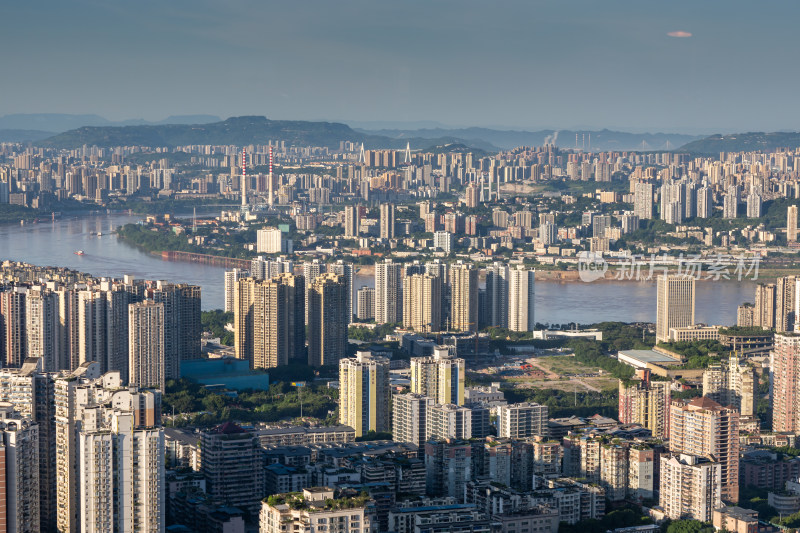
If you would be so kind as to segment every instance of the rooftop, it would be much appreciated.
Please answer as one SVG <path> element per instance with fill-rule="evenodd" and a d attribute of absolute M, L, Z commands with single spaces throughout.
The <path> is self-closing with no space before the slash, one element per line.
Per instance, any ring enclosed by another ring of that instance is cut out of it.
<path fill-rule="evenodd" d="M 676 359 L 667 356 L 651 350 L 619 350 L 618 355 L 643 363 L 677 363 Z"/>

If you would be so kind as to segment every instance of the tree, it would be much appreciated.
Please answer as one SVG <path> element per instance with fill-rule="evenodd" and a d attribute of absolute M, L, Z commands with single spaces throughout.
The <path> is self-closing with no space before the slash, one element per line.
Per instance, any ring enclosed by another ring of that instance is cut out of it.
<path fill-rule="evenodd" d="M 678 520 L 670 523 L 665 533 L 714 533 L 714 529 L 712 525 L 708 523 L 701 522 L 697 520 Z"/>

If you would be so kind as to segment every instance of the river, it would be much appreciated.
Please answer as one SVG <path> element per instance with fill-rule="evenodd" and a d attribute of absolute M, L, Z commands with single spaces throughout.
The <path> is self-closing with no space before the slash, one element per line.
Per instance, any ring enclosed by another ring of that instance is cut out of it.
<path fill-rule="evenodd" d="M 114 214 L 21 225 L 0 225 L 0 258 L 40 265 L 62 266 L 100 276 L 120 277 L 127 273 L 138 278 L 157 279 L 201 285 L 203 310 L 223 307 L 223 268 L 192 263 L 164 261 L 118 240 L 111 230 L 121 225 L 139 220 L 143 217 Z M 602 321 L 655 321 L 656 307 L 656 288 L 654 282 L 618 282 L 608 281 L 588 283 L 573 282 L 536 281 L 536 321 L 544 323 L 558 324 L 571 322 L 590 323 Z M 696 320 L 702 323 L 728 325 L 736 323 L 736 306 L 745 301 L 753 301 L 755 285 L 752 281 L 742 282 L 697 282 Z M 373 279 L 362 279 L 357 275 L 355 286 L 374 285 Z M 75 250 L 83 250 L 86 255 L 75 255 Z"/>

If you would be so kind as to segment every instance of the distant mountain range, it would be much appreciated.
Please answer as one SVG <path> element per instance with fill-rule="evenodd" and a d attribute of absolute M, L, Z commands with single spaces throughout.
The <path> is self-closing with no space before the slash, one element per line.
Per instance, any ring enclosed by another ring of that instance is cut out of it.
<path fill-rule="evenodd" d="M 95 114 L 12 114 L 0 116 L 0 142 L 34 142 L 49 138 L 57 134 L 87 126 L 103 127 L 116 126 L 182 124 L 200 124 L 220 121 L 220 118 L 212 115 L 174 115 L 160 121 L 147 121 L 143 119 L 131 119 L 119 121 L 112 121 Z"/>
<path fill-rule="evenodd" d="M 421 149 L 436 145 L 455 144 L 467 144 L 472 147 L 497 152 L 497 147 L 481 141 L 467 141 L 446 136 L 431 138 L 412 137 L 399 139 L 356 131 L 342 123 L 270 120 L 263 116 L 231 117 L 224 121 L 202 124 L 185 124 L 83 127 L 64 132 L 38 142 L 41 146 L 70 149 L 86 144 L 106 147 L 131 145 L 160 146 L 170 147 L 193 144 L 264 144 L 268 141 L 284 141 L 290 144 L 324 146 L 337 149 L 341 141 L 363 142 L 367 149 L 388 148 L 404 148 L 408 142 L 413 149 Z"/>
<path fill-rule="evenodd" d="M 689 142 L 702 138 L 702 136 L 664 133 L 634 133 L 606 130 L 595 131 L 587 130 L 550 130 L 530 131 L 500 130 L 485 128 L 474 127 L 454 129 L 440 128 L 418 129 L 383 129 L 377 130 L 355 129 L 363 133 L 401 139 L 408 137 L 450 137 L 462 139 L 465 144 L 471 144 L 478 141 L 490 144 L 503 149 L 509 149 L 521 146 L 541 146 L 549 142 L 563 148 L 578 148 L 595 150 L 627 150 L 631 151 L 672 150 Z"/>
<path fill-rule="evenodd" d="M 85 144 L 101 146 L 137 145 L 170 147 L 189 144 L 257 144 L 278 140 L 297 145 L 313 145 L 337 148 L 342 140 L 363 143 L 366 149 L 405 148 L 407 142 L 415 150 L 456 145 L 461 149 L 478 149 L 491 152 L 523 146 L 541 146 L 550 142 L 562 148 L 578 148 L 595 151 L 601 150 L 656 151 L 672 150 L 707 155 L 714 155 L 724 151 L 770 150 L 782 147 L 800 147 L 800 133 L 788 132 L 766 133 L 762 132 L 704 136 L 670 133 L 635 133 L 607 130 L 504 130 L 478 127 L 460 128 L 437 127 L 435 122 L 409 123 L 413 126 L 433 126 L 413 129 L 373 129 L 355 128 L 336 122 L 273 120 L 257 116 L 233 117 L 223 121 L 213 115 L 190 115 L 172 116 L 157 122 L 134 119 L 114 122 L 97 115 L 41 114 L 15 114 L 0 117 L 0 142 L 32 142 L 38 145 L 59 148 L 75 148 Z M 359 122 L 362 127 L 371 123 Z"/>
<path fill-rule="evenodd" d="M 24 129 L 0 129 L 0 142 L 30 142 L 42 140 L 50 137 L 55 134 L 51 131 L 32 130 Z"/>
<path fill-rule="evenodd" d="M 52 114 L 40 113 L 38 114 L 11 114 L 0 117 L 0 130 L 26 130 L 50 132 L 51 135 L 86 126 L 117 126 L 140 125 L 183 124 L 198 124 L 221 121 L 219 117 L 204 114 L 192 115 L 174 115 L 160 121 L 149 121 L 142 119 L 131 119 L 119 121 L 112 121 L 95 114 Z"/>
<path fill-rule="evenodd" d="M 686 144 L 680 148 L 681 151 L 705 155 L 717 155 L 721 152 L 756 151 L 767 151 L 782 148 L 794 149 L 800 146 L 800 132 L 774 132 L 770 133 L 760 132 L 747 132 L 749 133 L 729 134 L 724 135 L 718 134 L 703 138 Z"/>

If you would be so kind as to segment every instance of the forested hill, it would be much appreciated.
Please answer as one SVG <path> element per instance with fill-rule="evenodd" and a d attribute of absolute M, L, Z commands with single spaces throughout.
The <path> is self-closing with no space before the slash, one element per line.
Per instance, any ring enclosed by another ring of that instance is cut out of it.
<path fill-rule="evenodd" d="M 425 148 L 434 145 L 461 143 L 488 150 L 496 148 L 489 144 L 448 137 L 399 139 L 359 132 L 342 123 L 301 121 L 273 120 L 257 116 L 231 117 L 225 121 L 203 124 L 187 124 L 83 127 L 65 132 L 36 143 L 46 147 L 72 149 L 87 145 L 94 145 L 103 147 L 130 146 L 170 147 L 196 144 L 203 145 L 234 145 L 265 144 L 269 141 L 285 141 L 288 145 L 309 146 L 325 146 L 338 149 L 340 141 L 363 142 L 366 149 L 392 148 L 404 148 L 409 141 L 412 149 Z"/>
<path fill-rule="evenodd" d="M 718 134 L 688 143 L 681 147 L 678 151 L 706 155 L 717 155 L 721 152 L 759 151 L 773 151 L 779 148 L 785 148 L 794 149 L 800 146 L 800 132 L 774 132 L 770 133 L 760 132 L 747 132 L 749 133 L 728 134 L 724 135 Z"/>

